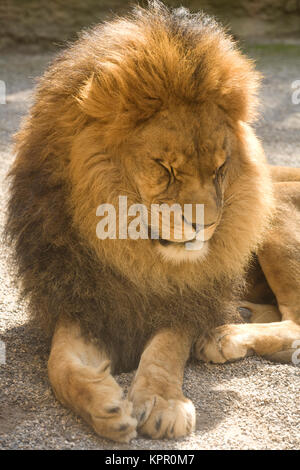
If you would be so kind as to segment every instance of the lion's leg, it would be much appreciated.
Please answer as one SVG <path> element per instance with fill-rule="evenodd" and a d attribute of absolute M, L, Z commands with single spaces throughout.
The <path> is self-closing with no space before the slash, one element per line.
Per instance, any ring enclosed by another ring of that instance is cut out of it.
<path fill-rule="evenodd" d="M 300 209 L 296 200 L 300 193 L 300 188 L 299 183 L 281 183 L 275 185 L 278 207 L 276 220 L 272 228 L 268 233 L 267 237 L 261 249 L 258 253 L 258 259 L 267 281 L 274 294 L 275 294 L 279 309 L 283 320 L 292 320 L 300 325 L 300 229 Z"/>
<path fill-rule="evenodd" d="M 222 363 L 243 358 L 250 355 L 256 354 L 275 361 L 284 362 L 291 362 L 295 353 L 299 349 L 300 339 L 300 326 L 292 321 L 288 320 L 286 321 L 263 324 L 248 324 L 224 325 L 216 328 L 206 340 L 201 339 L 196 343 L 195 352 L 196 358 L 209 362 Z"/>
<path fill-rule="evenodd" d="M 202 359 L 215 362 L 224 362 L 241 358 L 254 353 L 276 361 L 285 362 L 290 362 L 299 348 L 300 334 L 300 295 L 299 291 L 300 275 L 300 239 L 299 235 L 300 217 L 299 195 L 300 191 L 299 183 L 275 183 L 274 186 L 277 199 L 277 212 L 276 219 L 268 233 L 263 245 L 258 254 L 258 259 L 266 280 L 277 300 L 278 308 L 268 305 L 257 305 L 245 302 L 240 302 L 240 307 L 244 307 L 254 313 L 253 321 L 258 321 L 256 323 L 237 325 L 225 325 L 216 329 L 206 341 L 199 340 L 196 346 L 196 356 Z M 283 322 L 265 323 L 271 320 L 278 320 L 278 312 Z"/>
<path fill-rule="evenodd" d="M 300 168 L 288 167 L 269 165 L 270 171 L 273 181 L 278 182 L 293 182 L 300 181 Z"/>
<path fill-rule="evenodd" d="M 299 288 L 300 282 L 300 259 L 299 255 L 296 251 L 300 251 L 300 244 L 293 246 L 292 234 L 289 236 L 290 240 L 290 245 L 286 244 L 284 238 L 280 239 L 278 232 L 278 237 L 268 241 L 259 253 L 259 260 L 268 282 L 276 297 L 278 308 L 282 316 L 282 320 L 292 320 L 300 325 L 300 292 Z"/>
<path fill-rule="evenodd" d="M 169 330 L 163 330 L 155 335 L 148 344 L 142 355 L 138 369 L 133 382 L 129 396 L 133 402 L 135 415 L 138 420 L 138 428 L 140 433 L 156 439 L 165 437 L 174 438 L 187 435 L 195 429 L 195 411 L 194 406 L 190 400 L 184 397 L 182 390 L 182 386 L 184 367 L 190 353 L 191 341 L 186 334 Z"/>
<path fill-rule="evenodd" d="M 131 416 L 132 404 L 122 398 L 122 390 L 110 373 L 110 363 L 106 354 L 97 347 L 83 338 L 77 325 L 70 323 L 60 322 L 57 326 L 53 339 L 48 366 L 49 379 L 57 397 L 62 404 L 73 409 L 89 423 L 100 436 L 121 442 L 128 442 L 136 436 L 136 427 L 137 421 Z"/>

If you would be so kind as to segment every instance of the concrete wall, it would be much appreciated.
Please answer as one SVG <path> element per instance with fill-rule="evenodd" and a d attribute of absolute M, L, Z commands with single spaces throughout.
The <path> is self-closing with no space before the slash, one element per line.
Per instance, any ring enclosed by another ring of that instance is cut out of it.
<path fill-rule="evenodd" d="M 76 32 L 109 16 L 114 12 L 125 12 L 131 2 L 127 0 L 0 0 L 0 48 L 4 48 L 19 45 L 35 47 L 52 48 L 62 45 L 65 41 L 76 37 Z M 264 38 L 300 38 L 300 0 L 165 0 L 166 4 L 174 6 L 184 5 L 195 11 L 202 8 L 215 15 L 228 25 L 235 35 L 243 38 L 260 40 Z M 141 0 L 141 4 L 146 2 Z"/>

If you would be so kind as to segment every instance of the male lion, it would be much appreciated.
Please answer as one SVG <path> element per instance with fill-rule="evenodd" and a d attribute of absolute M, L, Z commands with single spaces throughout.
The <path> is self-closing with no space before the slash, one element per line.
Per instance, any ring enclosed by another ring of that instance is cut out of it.
<path fill-rule="evenodd" d="M 33 315 L 44 329 L 53 336 L 48 368 L 50 381 L 58 399 L 88 421 L 99 435 L 118 441 L 127 442 L 136 436 L 136 430 L 153 438 L 185 436 L 195 428 L 195 410 L 191 401 L 182 395 L 183 366 L 191 355 L 209 361 L 221 362 L 243 357 L 252 352 L 281 359 L 290 359 L 294 341 L 300 338 L 299 265 L 299 233 L 300 183 L 287 182 L 300 179 L 300 171 L 274 168 L 274 184 L 262 149 L 249 124 L 255 115 L 259 77 L 250 61 L 241 54 L 232 41 L 212 19 L 202 14 L 192 15 L 185 9 L 169 10 L 155 0 L 145 9 L 138 8 L 129 16 L 99 26 L 87 32 L 55 60 L 40 82 L 31 112 L 17 136 L 17 156 L 11 174 L 11 192 L 7 232 L 14 244 L 19 273 Z M 198 228 L 193 215 L 187 222 L 192 236 L 179 241 L 175 239 L 173 227 L 168 238 L 150 239 L 99 239 L 96 235 L 98 205 L 108 203 L 117 207 L 119 195 L 127 196 L 128 204 L 143 203 L 150 210 L 151 204 L 204 204 L 204 244 L 200 251 L 186 251 L 185 241 L 193 239 Z M 110 372 L 125 371 L 138 367 L 127 400 Z M 252 310 L 255 317 L 262 315 L 267 321 L 282 314 L 284 321 L 262 324 L 244 323 L 238 311 L 239 306 Z M 245 268 L 250 268 L 246 303 L 237 301 L 244 289 Z"/>

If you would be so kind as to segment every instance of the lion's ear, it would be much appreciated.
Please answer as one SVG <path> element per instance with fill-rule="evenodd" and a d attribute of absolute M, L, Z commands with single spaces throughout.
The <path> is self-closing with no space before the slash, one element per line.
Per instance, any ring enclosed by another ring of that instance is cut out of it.
<path fill-rule="evenodd" d="M 81 108 L 87 115 L 91 116 L 96 117 L 96 111 L 93 96 L 95 94 L 94 87 L 94 74 L 91 74 L 93 75 L 89 78 L 81 89 L 78 96 L 77 100 Z"/>
<path fill-rule="evenodd" d="M 231 86 L 229 90 L 224 92 L 220 97 L 219 106 L 228 113 L 233 120 L 236 121 L 240 120 L 241 121 L 251 123 L 257 116 L 258 103 L 257 91 L 258 85 L 246 83 L 242 83 L 241 86 Z"/>
<path fill-rule="evenodd" d="M 101 86 L 100 83 L 100 78 L 94 72 L 89 79 L 85 83 L 81 89 L 77 98 L 77 100 L 83 112 L 89 116 L 93 117 L 105 122 L 110 119 L 114 111 L 112 108 L 114 102 L 111 98 L 111 88 L 105 80 L 105 76 L 101 77 Z"/>
<path fill-rule="evenodd" d="M 230 56 L 227 60 L 226 67 L 223 68 L 223 79 L 219 91 L 219 106 L 225 110 L 234 121 L 240 120 L 246 122 L 251 122 L 257 117 L 257 109 L 259 104 L 258 95 L 258 91 L 262 76 L 259 72 L 255 70 L 254 65 L 252 61 L 240 55 L 235 55 L 234 59 L 231 63 Z"/>
<path fill-rule="evenodd" d="M 227 93 L 222 95 L 219 100 L 218 104 L 220 108 L 224 110 L 230 117 L 234 121 L 252 122 L 256 115 L 256 105 L 257 101 L 256 97 L 250 97 L 242 90 L 236 89 L 232 89 Z"/>

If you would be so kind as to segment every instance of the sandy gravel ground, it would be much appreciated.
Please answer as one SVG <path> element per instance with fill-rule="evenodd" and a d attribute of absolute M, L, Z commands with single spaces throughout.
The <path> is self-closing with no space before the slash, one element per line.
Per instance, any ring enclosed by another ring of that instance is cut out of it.
<path fill-rule="evenodd" d="M 39 331 L 27 325 L 26 306 L 18 300 L 18 291 L 10 275 L 11 271 L 6 248 L 1 245 L 0 258 L 0 335 L 6 346 L 7 357 L 6 364 L 0 366 L 0 448 L 7 449 L 218 449 L 296 449 L 300 447 L 300 368 L 292 365 L 276 365 L 255 357 L 231 364 L 221 365 L 191 364 L 186 370 L 184 386 L 185 392 L 195 403 L 197 410 L 197 430 L 192 436 L 175 441 L 152 441 L 140 438 L 136 439 L 129 445 L 120 445 L 98 438 L 81 419 L 62 407 L 54 398 L 49 386 L 46 370 L 48 347 Z M 293 105 L 291 100 L 292 92 L 291 84 L 296 80 L 300 80 L 300 47 L 264 46 L 249 51 L 258 59 L 258 66 L 265 76 L 262 94 L 264 107 L 257 127 L 258 133 L 262 138 L 270 163 L 300 166 L 300 105 Z M 30 103 L 30 96 L 34 83 L 34 78 L 41 73 L 49 59 L 50 55 L 27 55 L 15 53 L 0 56 L 0 79 L 7 83 L 7 104 L 0 104 L 0 144 L 1 226 L 3 222 L 5 202 L 6 183 L 4 179 L 13 157 L 10 148 L 11 135 L 17 128 Z M 126 389 L 129 384 L 133 374 L 123 374 L 117 379 Z"/>

